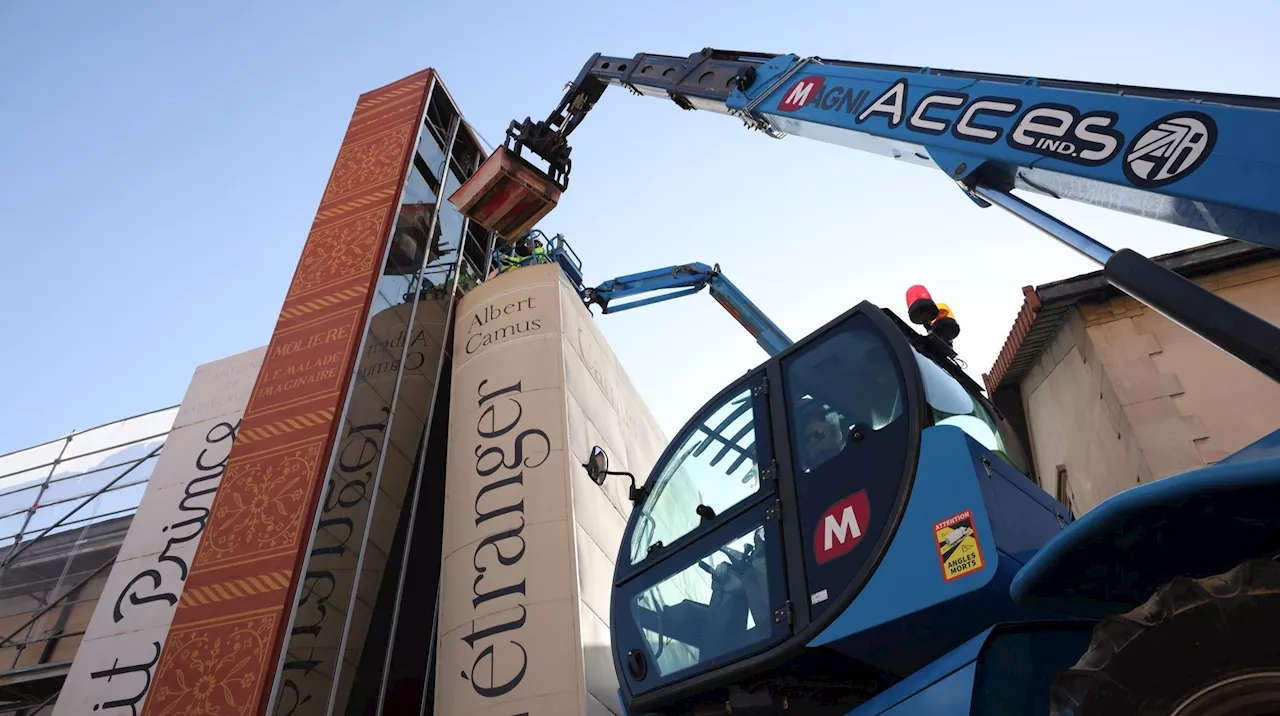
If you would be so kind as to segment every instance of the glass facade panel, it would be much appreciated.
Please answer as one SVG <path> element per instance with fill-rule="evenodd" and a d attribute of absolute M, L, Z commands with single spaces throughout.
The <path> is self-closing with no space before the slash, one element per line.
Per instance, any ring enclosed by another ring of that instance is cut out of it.
<path fill-rule="evenodd" d="M 177 414 L 175 407 L 119 421 L 71 435 L 67 438 L 0 457 L 0 549 L 54 534 L 133 514 L 136 510 L 168 432 Z"/>
<path fill-rule="evenodd" d="M 444 446 L 437 433 L 447 428 L 447 384 L 449 365 L 447 338 L 452 308 L 461 275 L 482 279 L 472 257 L 485 255 L 487 233 L 474 231 L 447 199 L 484 156 L 439 85 L 434 86 L 371 308 L 362 348 L 319 509 L 281 669 L 274 684 L 274 715 L 418 713 L 429 685 L 430 623 L 424 631 L 420 614 L 432 614 L 438 579 Z M 433 425 L 431 417 L 438 407 L 444 419 Z"/>
<path fill-rule="evenodd" d="M 434 204 L 438 182 L 435 177 L 440 174 L 440 168 L 443 164 L 443 154 L 438 150 L 424 154 L 424 146 L 421 141 L 414 159 L 415 171 L 411 172 L 407 179 L 404 194 L 404 204 Z M 422 140 L 429 146 L 433 146 L 435 141 L 425 134 Z"/>
<path fill-rule="evenodd" d="M 413 433 L 405 432 L 402 441 L 406 454 L 414 456 L 411 484 L 406 485 L 409 509 L 394 509 L 390 501 L 375 507 L 375 521 L 396 530 L 390 544 L 388 568 L 361 572 L 361 590 L 379 593 L 373 619 L 362 641 L 363 647 L 350 696 L 335 707 L 334 714 L 415 713 L 425 701 L 433 644 L 431 618 L 437 593 L 443 506 L 444 438 L 447 434 L 449 351 L 446 341 L 453 300 L 471 286 L 465 279 L 474 274 L 467 257 L 477 254 L 477 240 L 488 241 L 486 232 L 475 232 L 447 199 L 478 166 L 483 156 L 441 88 L 437 87 L 430 101 L 425 135 L 441 136 L 432 126 L 433 117 L 446 117 L 458 124 L 450 128 L 449 163 L 455 170 L 446 174 L 443 161 L 436 176 L 446 176 L 437 200 L 438 249 L 430 253 L 419 280 L 415 327 L 403 363 L 404 380 L 433 381 L 434 395 L 424 393 L 411 399 L 415 410 L 426 417 Z M 434 409 L 441 418 L 434 422 L 429 419 Z"/>
<path fill-rule="evenodd" d="M 144 481 L 149 477 L 154 465 L 155 459 L 144 460 L 139 466 L 135 460 L 122 464 L 117 464 L 51 480 L 46 489 L 42 500 L 46 502 L 57 502 L 93 492 L 105 488 L 118 479 L 115 483 Z M 145 453 L 138 458 L 146 458 Z"/>
<path fill-rule="evenodd" d="M 177 407 L 137 416 L 73 434 L 65 438 L 0 457 L 0 623 L 7 625 L 0 635 L 0 669 L 5 677 L 38 674 L 48 665 L 73 658 L 144 491 L 177 412 Z M 32 694 L 55 693 L 60 675 L 23 681 L 21 688 Z M 29 707 L 26 714 L 48 714 L 52 709 Z"/>

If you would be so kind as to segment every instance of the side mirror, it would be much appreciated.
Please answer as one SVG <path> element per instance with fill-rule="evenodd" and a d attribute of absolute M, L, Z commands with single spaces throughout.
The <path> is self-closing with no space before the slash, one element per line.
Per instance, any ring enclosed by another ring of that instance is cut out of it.
<path fill-rule="evenodd" d="M 608 457 L 606 452 L 599 446 L 593 446 L 588 462 L 583 465 L 586 470 L 589 477 L 595 484 L 602 486 L 608 474 Z"/>
<path fill-rule="evenodd" d="M 608 475 L 616 475 L 628 477 L 631 483 L 628 494 L 629 498 L 633 504 L 637 504 L 644 496 L 643 490 L 637 487 L 635 476 L 627 472 L 609 472 L 608 455 L 600 446 L 593 447 L 588 460 L 583 466 L 591 480 L 599 486 L 603 486 Z"/>

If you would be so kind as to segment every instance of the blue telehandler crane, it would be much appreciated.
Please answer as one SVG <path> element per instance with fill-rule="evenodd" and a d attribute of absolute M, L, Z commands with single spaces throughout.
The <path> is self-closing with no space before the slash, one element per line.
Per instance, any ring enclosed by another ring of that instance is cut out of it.
<path fill-rule="evenodd" d="M 890 311 L 864 302 L 770 358 L 712 398 L 676 435 L 646 480 L 632 489 L 633 510 L 617 557 L 611 608 L 611 644 L 622 705 L 629 716 L 725 714 L 877 715 L 1054 714 L 1061 716 L 1194 716 L 1277 713 L 1280 702 L 1280 430 L 1216 464 L 1124 491 L 1078 519 L 1031 482 L 1026 458 L 1000 413 L 958 366 L 936 330 L 922 335 Z M 519 206 L 524 221 L 567 189 L 571 165 L 568 138 L 610 84 L 673 101 L 683 109 L 725 113 L 774 138 L 794 135 L 859 149 L 941 171 L 980 207 L 998 206 L 1101 264 L 1110 283 L 1280 382 L 1280 329 L 1128 249 L 1114 251 L 1013 194 L 1015 189 L 1102 206 L 1280 249 L 1280 100 L 1274 99 L 707 49 L 688 56 L 591 57 L 547 120 L 513 122 L 492 161 L 516 168 L 534 198 Z M 485 190 L 475 190 L 464 204 L 470 216 L 498 217 Z M 908 311 L 912 323 L 932 326 L 938 308 L 921 296 Z M 584 467 L 598 483 L 616 474 L 597 448 Z"/>

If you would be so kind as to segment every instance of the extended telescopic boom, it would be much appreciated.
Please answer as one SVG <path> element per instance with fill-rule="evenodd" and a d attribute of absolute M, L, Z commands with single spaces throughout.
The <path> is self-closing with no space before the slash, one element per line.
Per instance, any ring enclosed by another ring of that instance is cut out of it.
<path fill-rule="evenodd" d="M 587 62 L 554 111 L 543 121 L 512 122 L 507 132 L 505 162 L 528 151 L 545 162 L 546 195 L 566 189 L 572 166 L 568 138 L 610 85 L 623 86 L 635 93 L 669 98 L 682 108 L 710 111 L 739 117 L 748 127 L 778 138 L 792 134 L 874 153 L 943 171 L 982 208 L 997 205 L 1102 265 L 1107 281 L 1280 383 L 1280 329 L 1130 250 L 1114 251 L 1010 193 L 1016 188 L 1104 207 L 1280 249 L 1280 103 L 1279 99 L 1115 85 L 707 49 L 687 57 L 641 54 L 629 58 L 595 55 Z"/>
<path fill-rule="evenodd" d="M 779 138 L 788 133 L 854 148 L 942 170 L 968 187 L 984 184 L 1006 190 L 1017 188 L 1097 205 L 1280 249 L 1280 216 L 1275 202 L 1280 190 L 1280 99 L 1069 81 L 755 53 L 707 49 L 686 57 L 640 54 L 632 58 L 593 55 L 546 120 L 510 123 L 507 145 L 528 149 L 548 164 L 548 175 L 564 190 L 571 167 L 568 139 L 611 83 L 640 94 L 667 97 L 681 107 L 738 116 L 749 127 Z"/>

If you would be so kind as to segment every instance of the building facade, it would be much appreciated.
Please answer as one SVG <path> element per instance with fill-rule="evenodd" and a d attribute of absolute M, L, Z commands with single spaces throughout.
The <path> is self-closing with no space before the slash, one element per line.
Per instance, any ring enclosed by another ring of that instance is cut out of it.
<path fill-rule="evenodd" d="M 360 96 L 252 389 L 183 590 L 154 666 L 153 681 L 140 713 L 306 714 L 377 713 L 386 702 L 421 702 L 425 688 L 422 667 L 400 678 L 395 655 L 407 650 L 415 654 L 426 625 L 419 613 L 434 610 L 439 531 L 435 511 L 444 485 L 424 479 L 442 469 L 445 450 L 428 450 L 433 426 L 442 440 L 448 421 L 430 422 L 439 401 L 447 401 L 440 376 L 448 373 L 446 339 L 454 297 L 484 275 L 489 238 L 471 228 L 445 199 L 485 158 L 480 145 L 435 72 L 427 70 Z M 421 514 L 424 529 L 408 529 Z"/>
<path fill-rule="evenodd" d="M 989 393 L 1029 447 L 1038 483 L 1079 516 L 1123 489 L 1214 463 L 1280 427 L 1280 386 L 1165 317 L 1108 285 L 1100 271 L 1024 290 L 1024 302 L 1000 356 L 984 378 Z M 1155 258 L 1158 262 L 1269 322 L 1280 325 L 1280 252 L 1228 239 Z"/>
<path fill-rule="evenodd" d="M 147 479 L 140 499 L 130 505 L 135 508 L 122 541 L 114 546 L 115 551 L 94 605 L 85 604 L 90 616 L 52 710 L 55 716 L 136 710 L 148 695 L 150 677 L 175 614 L 192 558 L 205 531 L 210 507 L 225 471 L 227 457 L 236 438 L 249 393 L 258 374 L 265 350 L 260 348 L 203 365 L 196 370 Z"/>
<path fill-rule="evenodd" d="M 574 287 L 556 264 L 542 264 L 499 275 L 460 300 L 455 330 L 446 503 L 434 697 L 437 716 L 604 716 L 621 713 L 609 628 L 614 565 L 631 507 L 625 478 L 594 484 L 583 469 L 595 445 L 607 450 L 614 469 L 632 472 L 643 482 L 665 446 L 665 439 Z"/>
<path fill-rule="evenodd" d="M 607 446 L 618 465 L 646 475 L 666 441 L 564 272 L 555 262 L 495 274 L 495 236 L 462 216 L 448 199 L 488 156 L 435 72 L 427 70 L 360 96 L 270 340 L 265 346 L 198 367 L 181 405 L 0 458 L 0 623 L 7 635 L 0 646 L 0 714 L 155 716 L 201 713 L 241 716 L 524 713 L 535 716 L 620 714 L 609 642 L 608 603 L 613 561 L 631 504 L 617 482 L 598 486 L 581 469 L 593 445 Z"/>

